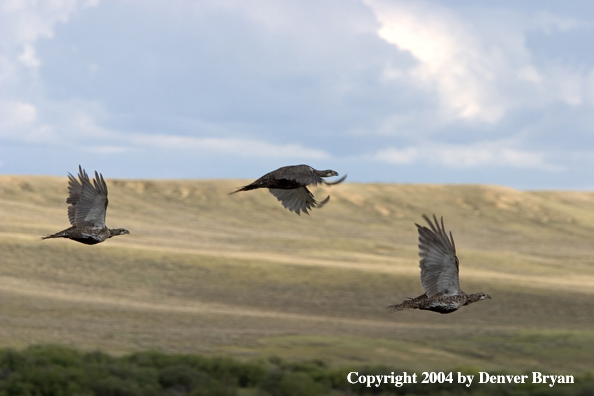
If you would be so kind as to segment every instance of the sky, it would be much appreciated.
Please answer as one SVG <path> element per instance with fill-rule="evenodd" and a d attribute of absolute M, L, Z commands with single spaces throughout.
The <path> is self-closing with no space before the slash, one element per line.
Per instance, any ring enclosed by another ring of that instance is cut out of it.
<path fill-rule="evenodd" d="M 551 189 L 594 190 L 594 1 L 491 1 L 303 0 L 285 1 L 251 0 L 1 0 L 0 5 L 0 174 L 64 175 L 77 172 L 79 163 L 90 172 L 97 170 L 107 178 L 254 179 L 281 166 L 306 163 L 318 169 L 333 169 L 353 182 L 412 183 L 474 183 L 503 185 L 521 189 Z"/>

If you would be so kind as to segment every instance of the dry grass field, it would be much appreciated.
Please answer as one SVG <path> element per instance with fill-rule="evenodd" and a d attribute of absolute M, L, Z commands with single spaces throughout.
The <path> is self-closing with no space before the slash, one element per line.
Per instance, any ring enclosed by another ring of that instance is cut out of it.
<path fill-rule="evenodd" d="M 68 240 L 39 240 L 41 236 L 69 227 L 66 213 L 67 177 L 0 176 L 0 347 L 22 347 L 35 343 L 56 343 L 89 350 L 96 349 L 116 353 L 150 349 L 168 352 L 223 354 L 243 358 L 275 355 L 289 359 L 321 359 L 337 365 L 382 364 L 398 369 L 445 370 L 468 365 L 488 370 L 540 370 L 547 373 L 574 374 L 594 368 L 594 194 L 579 192 L 524 192 L 498 186 L 346 184 L 313 190 L 318 199 L 330 193 L 329 205 L 302 217 L 286 211 L 267 190 L 227 195 L 246 180 L 203 181 L 191 180 L 107 180 L 111 198 L 106 222 L 110 228 L 126 227 L 132 233 L 91 247 Z M 419 311 L 386 314 L 385 306 L 422 293 L 419 277 L 416 226 L 423 213 L 444 215 L 446 228 L 453 232 L 460 260 L 461 286 L 467 293 L 486 292 L 494 299 L 474 304 L 448 315 Z"/>

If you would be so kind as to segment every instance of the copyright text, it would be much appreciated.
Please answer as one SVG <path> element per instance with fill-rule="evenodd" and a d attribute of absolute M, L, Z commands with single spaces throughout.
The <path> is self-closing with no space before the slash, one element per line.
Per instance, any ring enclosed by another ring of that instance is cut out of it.
<path fill-rule="evenodd" d="M 432 384 L 437 383 L 452 383 L 465 384 L 468 388 L 474 382 L 480 384 L 523 384 L 529 382 L 533 384 L 546 384 L 552 387 L 556 384 L 574 384 L 574 375 L 544 375 L 539 372 L 532 372 L 532 375 L 491 375 L 487 372 L 479 372 L 478 376 L 466 374 L 459 372 L 454 373 L 434 372 L 424 372 L 419 376 L 415 373 L 408 374 L 407 372 L 397 375 L 393 372 L 388 375 L 361 375 L 357 372 L 350 372 L 347 376 L 347 380 L 352 384 L 364 384 L 368 387 L 378 387 L 384 384 L 400 387 L 406 384 L 415 384 L 419 382 Z"/>

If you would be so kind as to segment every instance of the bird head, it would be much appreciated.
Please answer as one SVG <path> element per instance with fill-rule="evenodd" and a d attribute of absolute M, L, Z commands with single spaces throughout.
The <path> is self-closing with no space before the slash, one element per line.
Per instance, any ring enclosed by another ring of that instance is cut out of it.
<path fill-rule="evenodd" d="M 110 237 L 121 235 L 129 234 L 131 233 L 127 230 L 122 228 L 117 228 L 119 229 L 110 229 Z"/>
<path fill-rule="evenodd" d="M 492 298 L 487 294 L 483 293 L 476 293 L 474 294 L 468 295 L 468 302 L 465 304 L 468 304 L 483 300 L 490 299 Z"/>
<path fill-rule="evenodd" d="M 319 175 L 322 177 L 329 177 L 336 176 L 340 175 L 335 171 L 333 170 L 323 170 L 325 171 L 320 171 L 321 174 Z"/>

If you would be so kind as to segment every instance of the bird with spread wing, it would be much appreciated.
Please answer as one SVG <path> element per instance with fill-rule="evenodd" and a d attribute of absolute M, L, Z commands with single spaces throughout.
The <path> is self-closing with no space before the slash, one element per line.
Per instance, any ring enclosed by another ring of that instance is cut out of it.
<path fill-rule="evenodd" d="M 422 216 L 429 224 L 430 228 L 416 224 L 419 235 L 420 262 L 422 286 L 426 293 L 416 298 L 411 298 L 399 304 L 389 306 L 388 310 L 392 312 L 408 309 L 415 309 L 428 310 L 444 314 L 451 313 L 468 304 L 491 298 L 488 294 L 482 293 L 468 295 L 460 289 L 459 280 L 459 263 L 452 234 L 446 234 L 442 216 L 440 224 L 434 214 L 434 224 L 426 215 Z"/>
<path fill-rule="evenodd" d="M 301 211 L 307 214 L 309 210 L 314 207 L 320 208 L 326 204 L 330 199 L 330 195 L 320 202 L 315 199 L 312 193 L 308 190 L 307 186 L 320 184 L 333 185 L 340 183 L 346 178 L 346 175 L 339 179 L 333 182 L 326 182 L 322 178 L 338 176 L 338 173 L 332 170 L 327 170 L 319 171 L 307 165 L 294 165 L 282 167 L 263 176 L 252 183 L 237 190 L 231 193 L 232 194 L 242 191 L 247 191 L 260 188 L 268 188 L 271 194 L 277 198 L 285 208 L 300 215 Z"/>
<path fill-rule="evenodd" d="M 73 175 L 69 173 L 69 195 L 66 201 L 70 205 L 68 208 L 68 216 L 72 227 L 52 235 L 42 237 L 42 239 L 57 238 L 67 238 L 82 243 L 90 245 L 96 244 L 114 236 L 129 234 L 128 230 L 120 228 L 116 229 L 108 229 L 105 224 L 106 211 L 108 204 L 108 193 L 107 186 L 102 175 L 96 172 L 92 184 L 87 174 L 79 164 L 79 170 L 78 181 Z"/>

